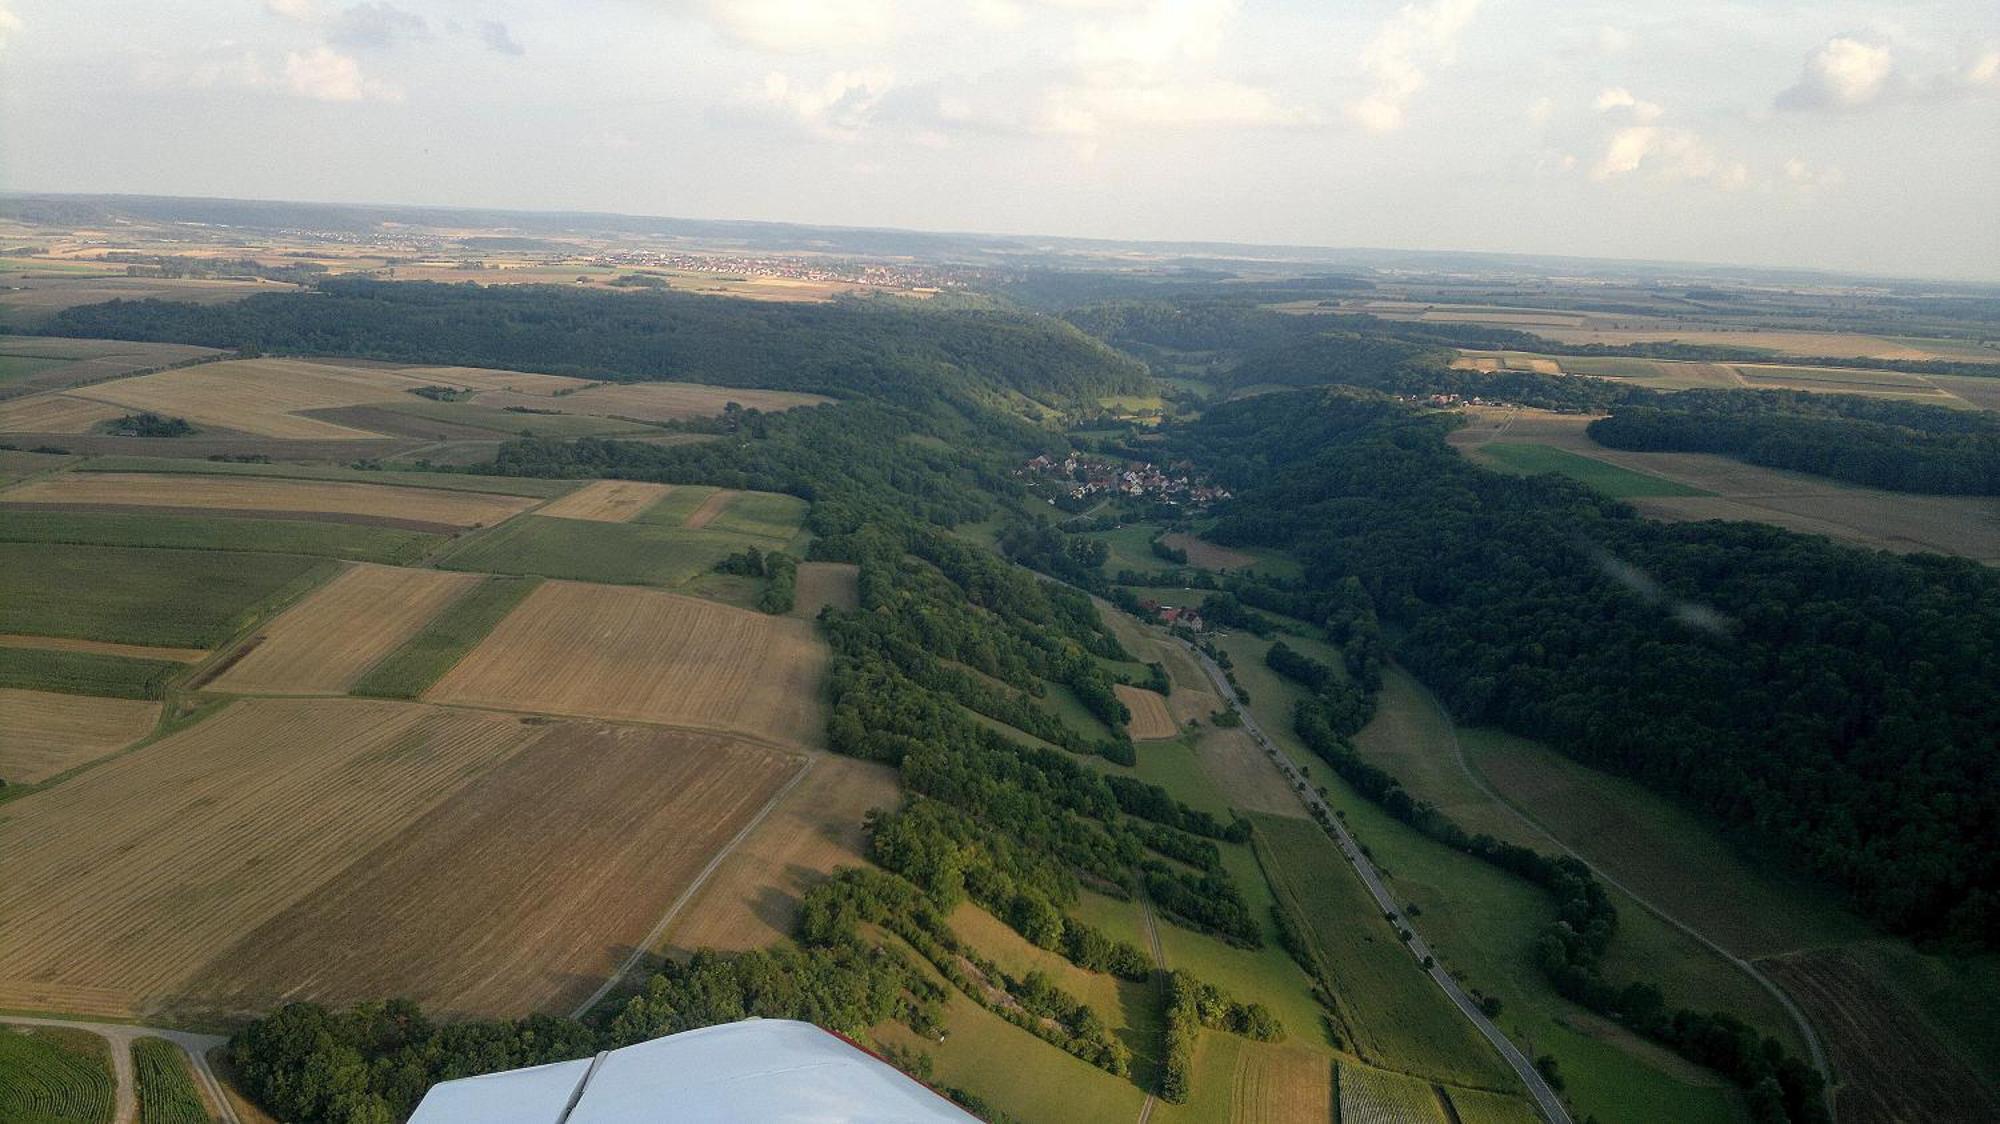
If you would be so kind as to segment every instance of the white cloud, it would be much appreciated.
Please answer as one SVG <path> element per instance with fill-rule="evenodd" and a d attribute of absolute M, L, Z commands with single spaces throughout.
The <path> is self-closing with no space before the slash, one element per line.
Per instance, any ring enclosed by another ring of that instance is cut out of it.
<path fill-rule="evenodd" d="M 1348 115 L 1365 130 L 1377 133 L 1392 132 L 1404 126 L 1406 104 L 1426 84 L 1428 65 L 1449 65 L 1455 58 L 1458 39 L 1478 9 L 1481 0 L 1432 0 L 1407 4 L 1383 24 L 1362 54 L 1362 67 L 1371 83 L 1370 93 L 1347 104 Z"/>
<path fill-rule="evenodd" d="M 698 10 L 723 37 L 738 45 L 773 52 L 790 53 L 873 45 L 886 41 L 894 29 L 894 14 L 890 0 L 701 0 Z"/>
<path fill-rule="evenodd" d="M 1240 0 L 1154 0 L 1114 20 L 1092 20 L 1076 28 L 1075 60 L 1081 67 L 1092 68 L 1129 66 L 1149 70 L 1190 61 L 1207 61 L 1215 58 L 1227 28 L 1241 8 Z"/>
<path fill-rule="evenodd" d="M 1222 80 L 1152 85 L 1082 85 L 1059 87 L 1048 93 L 1040 126 L 1043 131 L 1072 136 L 1087 136 L 1118 128 L 1176 128 L 1273 126 L 1298 124 L 1310 119 L 1303 110 L 1284 104 L 1267 90 Z"/>
<path fill-rule="evenodd" d="M 1604 182 L 1646 170 L 1667 181 L 1701 182 L 1729 190 L 1745 187 L 1750 181 L 1749 167 L 1740 161 L 1728 161 L 1719 156 L 1706 139 L 1691 130 L 1652 124 L 1634 124 L 1617 129 L 1589 173 L 1593 180 Z"/>
<path fill-rule="evenodd" d="M 0 2 L 0 50 L 4 50 L 8 45 L 14 34 L 18 32 L 23 25 L 21 20 L 4 2 Z"/>
<path fill-rule="evenodd" d="M 1835 36 L 1807 56 L 1799 81 L 1779 94 L 1775 102 L 1780 109 L 1850 111 L 1866 107 L 1895 92 L 1897 75 L 1893 51 L 1887 46 L 1848 36 Z"/>
<path fill-rule="evenodd" d="M 316 100 L 339 102 L 370 100 L 401 100 L 401 91 L 394 86 L 366 77 L 356 59 L 324 46 L 307 51 L 287 52 L 283 72 L 284 87 L 295 95 Z"/>
<path fill-rule="evenodd" d="M 1626 87 L 1610 87 L 1602 90 L 1593 103 L 1594 110 L 1602 115 L 1625 110 L 1633 120 L 1641 124 L 1655 122 L 1663 113 L 1662 107 L 1656 103 L 1638 99 Z"/>
<path fill-rule="evenodd" d="M 1956 77 L 1959 84 L 1968 89 L 1978 91 L 2000 91 L 2000 46 L 1989 46 L 1979 51 L 1960 68 Z"/>
<path fill-rule="evenodd" d="M 816 84 L 796 81 L 785 73 L 773 71 L 766 76 L 756 98 L 766 110 L 776 112 L 783 121 L 831 139 L 851 139 L 872 122 L 883 100 L 896 83 L 893 74 L 885 70 L 837 71 Z"/>
<path fill-rule="evenodd" d="M 1630 49 L 1635 39 L 1629 30 L 1609 25 L 1602 25 L 1596 31 L 1594 37 L 1595 46 L 1600 53 L 1607 55 L 1621 54 Z"/>

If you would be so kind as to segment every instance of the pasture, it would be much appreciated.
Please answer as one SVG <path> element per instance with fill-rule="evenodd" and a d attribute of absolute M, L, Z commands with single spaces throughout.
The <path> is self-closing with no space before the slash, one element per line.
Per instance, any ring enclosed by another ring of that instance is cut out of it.
<path fill-rule="evenodd" d="M 229 637 L 270 606 L 311 586 L 334 566 L 323 559 L 277 554 L 232 554 L 218 551 L 58 545 L 0 542 L 0 633 L 73 638 L 170 647 L 211 648 Z"/>
<path fill-rule="evenodd" d="M 1213 570 L 1228 570 L 1249 568 L 1258 565 L 1258 558 L 1245 552 L 1213 544 L 1194 536 L 1183 533 L 1170 533 L 1161 536 L 1162 543 L 1166 546 L 1187 552 L 1189 564 L 1201 568 Z"/>
<path fill-rule="evenodd" d="M 432 570 L 359 565 L 353 566 L 269 622 L 249 641 L 249 652 L 207 685 L 213 690 L 230 693 L 341 694 L 382 659 L 411 638 L 444 608 L 481 582 L 477 576 Z"/>
<path fill-rule="evenodd" d="M 114 1115 L 116 1087 L 105 1039 L 84 1031 L 52 1027 L 18 1028 L 0 1025 L 0 1119 L 47 1124 L 111 1124 Z"/>
<path fill-rule="evenodd" d="M 1637 471 L 1547 445 L 1495 441 L 1480 445 L 1478 450 L 1481 457 L 1502 468 L 1527 475 L 1554 473 L 1569 477 L 1605 495 L 1619 499 L 1668 496 L 1695 496 L 1708 494 L 1697 488 L 1661 477 Z"/>
<path fill-rule="evenodd" d="M 1167 707 L 1166 699 L 1154 691 L 1118 683 L 1113 688 L 1119 700 L 1124 703 L 1131 715 L 1127 728 L 1129 735 L 1136 741 L 1170 738 L 1178 734 L 1180 728 Z"/>
<path fill-rule="evenodd" d="M 8 784 L 35 784 L 122 748 L 152 732 L 161 711 L 157 702 L 0 688 L 0 712 L 6 719 L 0 726 L 0 780 Z"/>
<path fill-rule="evenodd" d="M 299 519 L 265 519 L 235 516 L 196 516 L 96 510 L 38 509 L 22 507 L 8 509 L 0 524 L 0 541 L 32 542 L 106 546 L 159 547 L 304 555 L 394 564 L 418 559 L 442 541 L 437 534 L 395 528 Z"/>
<path fill-rule="evenodd" d="M 341 1004 L 384 995 L 410 996 L 443 1016 L 567 1013 L 616 970 L 713 857 L 802 765 L 799 759 L 721 736 L 584 723 L 532 724 L 482 715 L 528 735 L 525 748 L 471 766 L 476 775 L 403 827 L 378 833 L 369 849 L 319 880 L 294 884 L 292 901 L 254 925 L 241 926 L 179 990 L 184 1002 L 203 1009 L 247 1012 L 302 997 Z M 415 751 L 392 743 L 377 748 L 388 768 Z M 427 710 L 405 704 L 364 704 Z"/>
<path fill-rule="evenodd" d="M 204 721 L 9 805 L 0 840 L 9 855 L 9 874 L 0 891 L 0 1007 L 46 1007 L 122 1017 L 158 1008 L 218 953 L 371 851 L 544 733 L 512 716 L 446 711 L 408 704 L 339 700 L 254 700 L 236 703 Z"/>
<path fill-rule="evenodd" d="M 5 505 L 42 505 L 62 510 L 108 508 L 113 510 L 162 509 L 171 512 L 243 512 L 275 518 L 343 520 L 423 531 L 449 531 L 498 523 L 533 505 L 528 498 L 368 483 L 292 480 L 275 478 L 104 472 L 71 472 L 25 481 L 0 494 Z"/>
<path fill-rule="evenodd" d="M 867 842 L 862 823 L 869 810 L 897 808 L 904 800 L 893 768 L 851 758 L 827 756 L 814 761 L 808 773 L 719 867 L 666 933 L 666 948 L 687 954 L 702 948 L 738 951 L 768 946 L 791 936 L 804 892 L 818 880 L 842 868 L 867 865 Z"/>
<path fill-rule="evenodd" d="M 431 701 L 732 731 L 782 742 L 816 744 L 820 733 L 820 683 L 827 657 L 809 622 L 757 613 L 664 592 L 555 581 L 542 584 L 424 696 Z"/>
<path fill-rule="evenodd" d="M 448 603 L 426 623 L 349 686 L 351 693 L 376 697 L 416 699 L 471 650 L 538 584 L 538 579 L 486 577 Z"/>
<path fill-rule="evenodd" d="M 618 523 L 628 522 L 672 491 L 670 485 L 618 480 L 602 480 L 593 482 L 538 509 L 537 514 L 547 517 Z"/>

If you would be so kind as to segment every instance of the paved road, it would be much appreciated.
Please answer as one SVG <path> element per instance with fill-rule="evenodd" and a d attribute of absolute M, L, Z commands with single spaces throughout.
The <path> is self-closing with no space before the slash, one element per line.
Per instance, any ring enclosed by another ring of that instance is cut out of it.
<path fill-rule="evenodd" d="M 72 1028 L 94 1033 L 109 1041 L 117 1084 L 115 1121 L 119 1124 L 133 1124 L 137 1119 L 137 1104 L 131 1058 L 131 1043 L 138 1038 L 157 1037 L 175 1043 L 187 1054 L 197 1080 L 226 1124 L 241 1124 L 208 1063 L 207 1051 L 226 1042 L 226 1038 L 169 1029 L 121 1024 L 10 1015 L 0 1019 L 7 1024 Z"/>
<path fill-rule="evenodd" d="M 1806 1044 L 1811 1064 L 1823 1079 L 1822 1093 L 1829 1119 L 1838 1119 L 1834 1114 L 1834 1078 L 1820 1039 L 1808 1018 L 1784 990 L 1751 962 L 1734 954 L 1686 922 L 1665 910 L 1566 844 L 1537 819 L 1501 796 L 1470 764 L 1457 733 L 1456 724 L 1429 690 L 1419 685 L 1419 691 L 1438 714 L 1450 736 L 1452 753 L 1467 779 L 1499 807 L 1505 809 L 1563 853 L 1578 860 L 1600 880 L 1627 895 L 1653 915 L 1682 932 L 1738 968 L 1770 994 L 1788 1014 Z"/>
<path fill-rule="evenodd" d="M 1398 925 L 1413 934 L 1406 946 L 1420 964 L 1433 953 L 1382 882 L 1372 862 L 1360 850 L 1343 823 L 1290 758 L 1277 747 L 1247 712 L 1240 709 L 1243 729 L 1256 740 L 1310 811 L 1316 811 L 1382 911 L 1398 915 Z M 1571 1124 L 1571 1118 L 1561 1100 L 1527 1056 L 1488 1019 L 1443 966 L 1435 961 L 1426 973 L 1460 1011 L 1500 1053 L 1528 1089 L 1545 1119 L 1554 1124 Z M 1185 641 L 1178 641 L 1196 658 L 1224 700 L 1236 697 L 1222 670 L 1209 656 Z"/>

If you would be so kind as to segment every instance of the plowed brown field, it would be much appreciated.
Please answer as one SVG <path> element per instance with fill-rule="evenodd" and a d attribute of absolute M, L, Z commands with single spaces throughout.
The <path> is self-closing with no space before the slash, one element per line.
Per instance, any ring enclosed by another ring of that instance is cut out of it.
<path fill-rule="evenodd" d="M 444 607 L 482 580 L 481 575 L 363 564 L 351 568 L 278 617 L 265 628 L 250 652 L 209 685 L 213 690 L 242 693 L 342 693 L 379 660 L 405 642 Z"/>
<path fill-rule="evenodd" d="M 0 496 L 6 503 L 135 507 L 205 508 L 262 512 L 377 517 L 449 527 L 466 527 L 496 523 L 534 504 L 531 498 L 375 484 L 273 478 L 108 472 L 68 472 L 26 482 Z"/>
<path fill-rule="evenodd" d="M 543 713 L 619 719 L 734 732 L 797 744 L 816 744 L 821 726 L 820 684 L 827 658 L 810 622 L 766 615 L 661 591 L 550 580 L 538 588 L 424 696 L 427 700 Z"/>
<path fill-rule="evenodd" d="M 1150 740 L 1174 737 L 1180 731 L 1164 697 L 1153 691 L 1123 684 L 1115 684 L 1114 690 L 1117 697 L 1127 708 L 1131 716 L 1126 728 L 1133 740 Z"/>
<path fill-rule="evenodd" d="M 182 989 L 194 1006 L 213 1011 L 253 1011 L 301 997 L 340 1004 L 383 995 L 408 996 L 446 1015 L 508 1015 L 568 1011 L 608 976 L 717 852 L 800 766 L 801 759 L 714 735 L 567 722 L 547 726 L 538 740 L 224 950 Z"/>
<path fill-rule="evenodd" d="M 628 522 L 672 490 L 670 485 L 631 481 L 605 480 L 591 483 L 539 509 L 536 514 L 553 517 L 604 522 Z"/>
<path fill-rule="evenodd" d="M 10 783 L 33 784 L 124 747 L 150 732 L 158 719 L 160 703 L 148 701 L 105 698 L 17 689 L 0 689 L 0 779 Z"/>
<path fill-rule="evenodd" d="M 12 802 L 0 827 L 0 850 L 7 854 L 7 877 L 0 880 L 0 1007 L 45 1007 L 105 1014 L 129 1014 L 156 1008 L 242 935 L 263 925 L 547 731 L 513 716 L 444 710 L 414 704 L 348 700 L 249 700 L 57 786 Z"/>

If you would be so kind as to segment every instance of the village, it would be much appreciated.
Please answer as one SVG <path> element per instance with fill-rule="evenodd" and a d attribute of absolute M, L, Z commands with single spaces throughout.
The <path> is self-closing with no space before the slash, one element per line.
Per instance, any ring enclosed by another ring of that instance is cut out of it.
<path fill-rule="evenodd" d="M 1046 454 L 1028 460 L 1016 474 L 1028 479 L 1030 487 L 1044 486 L 1056 492 L 1048 498 L 1051 503 L 1067 507 L 1086 500 L 1125 497 L 1196 509 L 1230 497 L 1229 490 L 1200 481 L 1183 472 L 1162 469 L 1151 463 L 1118 462 L 1109 458 L 1072 454 L 1059 459 Z"/>

